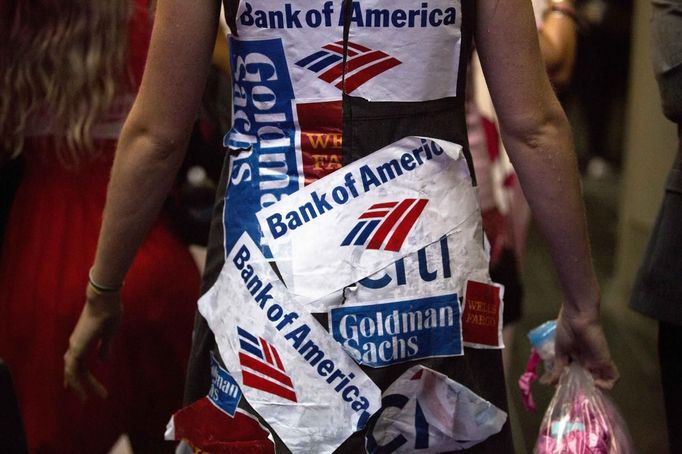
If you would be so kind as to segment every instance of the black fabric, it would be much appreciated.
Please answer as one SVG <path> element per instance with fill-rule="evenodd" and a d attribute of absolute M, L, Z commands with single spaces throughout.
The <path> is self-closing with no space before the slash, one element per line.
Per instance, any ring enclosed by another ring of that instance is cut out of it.
<path fill-rule="evenodd" d="M 644 314 L 660 321 L 682 325 L 682 40 L 682 0 L 652 0 L 652 56 L 654 72 L 658 81 L 664 112 L 671 120 L 677 122 L 678 130 L 678 154 L 666 182 L 664 198 L 636 280 L 630 306 Z"/>
<path fill-rule="evenodd" d="M 678 324 L 682 324 L 682 148 L 678 153 L 675 164 L 669 176 L 662 205 L 649 241 L 643 262 L 638 273 L 630 304 L 632 308 L 646 315 L 661 321 Z"/>
<path fill-rule="evenodd" d="M 184 398 L 185 406 L 207 395 L 210 387 L 210 352 L 215 348 L 215 339 L 202 315 L 196 311 L 191 350 L 188 362 Z M 209 234 L 206 264 L 203 276 L 201 294 L 206 293 L 216 281 L 224 263 L 224 232 L 222 215 L 224 206 L 224 196 L 227 185 L 229 168 L 229 157 L 225 157 L 219 186 L 217 190 L 213 217 Z"/>
<path fill-rule="evenodd" d="M 498 261 L 494 266 L 490 268 L 490 277 L 495 282 L 504 285 L 504 292 L 503 327 L 520 320 L 522 313 L 523 289 L 520 274 L 518 269 L 516 256 L 512 248 L 504 248 Z"/>
<path fill-rule="evenodd" d="M 239 4 L 239 0 L 223 0 L 223 3 L 225 11 L 225 16 L 226 22 L 231 32 L 237 36 L 238 31 L 236 25 L 236 14 Z"/>
<path fill-rule="evenodd" d="M 343 119 L 344 123 L 342 148 L 344 166 L 377 150 L 408 136 L 422 136 L 446 140 L 463 146 L 471 174 L 475 182 L 473 164 L 469 150 L 466 129 L 463 97 L 442 99 L 423 102 L 370 102 L 362 98 L 343 95 Z"/>
<path fill-rule="evenodd" d="M 24 160 L 22 156 L 18 158 L 11 160 L 5 163 L 0 163 L 0 251 L 2 250 L 2 246 L 6 224 L 8 218 L 10 213 L 14 197 L 22 178 L 24 169 Z"/>
<path fill-rule="evenodd" d="M 8 366 L 0 359 L 0 452 L 8 454 L 19 454 L 27 452 L 26 440 L 18 404 L 12 380 Z"/>
<path fill-rule="evenodd" d="M 682 361 L 680 361 L 680 351 L 682 351 L 682 326 L 664 322 L 660 322 L 658 344 L 662 386 L 664 398 L 670 450 L 671 453 L 682 453 L 682 379 Z"/>
<path fill-rule="evenodd" d="M 663 73 L 657 74 L 657 80 L 662 103 L 663 113 L 672 121 L 682 124 L 682 63 L 677 66 Z"/>
<path fill-rule="evenodd" d="M 343 163 L 349 163 L 409 135 L 427 136 L 463 145 L 473 178 L 473 168 L 468 149 L 464 108 L 465 74 L 470 56 L 475 0 L 462 0 L 462 31 L 463 41 L 461 45 L 457 97 L 423 102 L 370 102 L 364 99 L 343 95 Z M 377 369 L 362 367 L 368 375 L 383 391 L 403 373 L 417 363 L 445 374 L 504 411 L 508 407 L 500 351 L 489 349 L 467 349 L 464 356 L 424 359 Z M 215 341 L 204 319 L 197 315 L 185 397 L 187 403 L 206 395 L 210 386 L 209 353 L 215 346 Z M 222 175 L 209 243 L 209 251 L 202 292 L 206 292 L 214 283 L 224 262 L 222 217 L 227 176 L 225 168 Z M 511 452 L 512 440 L 508 421 L 501 431 L 465 452 L 495 454 Z M 364 453 L 366 429 L 355 433 L 334 452 L 342 453 Z M 225 0 L 228 23 L 234 25 L 237 0 Z M 289 452 L 273 431 L 278 452 Z M 316 318 L 326 327 L 326 314 L 316 314 Z M 243 398 L 239 406 L 255 414 Z M 376 415 L 369 420 L 368 429 L 374 426 Z M 346 27 L 344 38 L 349 35 Z M 347 8 L 350 0 L 344 0 Z"/>
<path fill-rule="evenodd" d="M 682 124 L 682 0 L 652 0 L 651 34 L 652 46 L 652 59 L 654 71 L 658 84 L 664 112 L 667 117 L 678 124 Z"/>
<path fill-rule="evenodd" d="M 471 54 L 476 10 L 474 0 L 462 0 L 462 41 L 460 49 L 457 97 L 446 98 L 429 101 L 413 102 L 371 102 L 363 98 L 350 96 L 344 93 L 343 100 L 343 134 L 342 149 L 344 165 L 366 156 L 370 153 L 408 136 L 423 136 L 446 140 L 463 146 L 474 184 L 475 178 L 472 159 L 469 151 L 464 107 L 465 103 L 466 74 Z M 344 26 L 344 39 L 348 39 L 349 25 L 347 22 Z M 351 2 L 346 1 L 347 8 Z M 414 78 L 421 77 L 415 73 Z"/>

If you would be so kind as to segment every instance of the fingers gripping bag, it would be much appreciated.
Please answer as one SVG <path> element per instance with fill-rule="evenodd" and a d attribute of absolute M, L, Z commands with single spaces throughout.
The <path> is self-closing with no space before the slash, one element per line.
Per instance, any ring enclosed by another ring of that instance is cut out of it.
<path fill-rule="evenodd" d="M 590 373 L 577 363 L 572 363 L 563 371 L 555 393 L 544 416 L 534 451 L 535 454 L 631 454 L 635 451 L 625 422 L 613 403 L 603 392 L 596 387 Z"/>

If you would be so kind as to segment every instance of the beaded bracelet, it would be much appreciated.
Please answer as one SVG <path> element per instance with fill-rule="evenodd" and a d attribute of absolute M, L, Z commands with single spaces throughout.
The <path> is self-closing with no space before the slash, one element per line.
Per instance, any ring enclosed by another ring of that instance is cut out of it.
<path fill-rule="evenodd" d="M 111 294 L 120 292 L 123 285 L 116 287 L 112 287 L 98 284 L 93 280 L 92 276 L 92 272 L 93 268 L 90 268 L 88 275 L 88 283 L 97 294 L 102 295 Z"/>

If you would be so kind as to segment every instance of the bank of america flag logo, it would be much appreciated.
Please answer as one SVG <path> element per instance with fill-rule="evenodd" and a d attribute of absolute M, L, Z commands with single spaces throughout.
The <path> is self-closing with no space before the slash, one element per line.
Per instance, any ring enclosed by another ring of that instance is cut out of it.
<path fill-rule="evenodd" d="M 244 386 L 251 387 L 283 398 L 297 403 L 296 394 L 292 382 L 286 372 L 276 348 L 260 337 L 256 336 L 237 326 L 240 348 L 239 359 L 242 370 L 242 378 Z"/>
<path fill-rule="evenodd" d="M 402 63 L 399 60 L 379 50 L 373 50 L 366 47 L 349 41 L 347 51 L 345 85 L 346 93 L 350 93 L 368 81 L 382 73 Z M 344 84 L 342 80 L 343 70 L 343 40 L 325 45 L 320 50 L 296 62 L 297 66 L 305 68 L 317 74 L 319 79 L 334 85 L 341 90 Z"/>
<path fill-rule="evenodd" d="M 379 203 L 373 205 L 358 217 L 358 221 L 342 242 L 340 246 L 361 246 L 367 244 L 366 249 L 394 251 L 399 251 L 404 241 L 428 202 L 428 199 L 405 199 L 401 201 Z"/>

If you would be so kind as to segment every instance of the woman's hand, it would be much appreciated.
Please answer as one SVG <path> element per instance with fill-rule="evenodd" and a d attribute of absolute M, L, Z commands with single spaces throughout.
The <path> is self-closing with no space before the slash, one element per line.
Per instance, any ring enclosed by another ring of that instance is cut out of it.
<path fill-rule="evenodd" d="M 543 378 L 543 382 L 556 384 L 565 366 L 572 361 L 576 361 L 591 373 L 595 381 L 596 386 L 603 389 L 611 389 L 619 377 L 618 371 L 611 358 L 607 342 L 597 312 L 590 314 L 572 314 L 563 307 L 558 318 L 555 343 L 555 362 L 552 371 Z"/>
<path fill-rule="evenodd" d="M 91 351 L 97 348 L 97 356 L 101 359 L 105 359 L 108 353 L 111 341 L 121 320 L 122 312 L 122 307 L 120 299 L 120 292 L 104 293 L 98 292 L 89 285 L 86 291 L 86 302 L 78 321 L 69 339 L 69 347 L 64 356 L 64 387 L 73 389 L 82 400 L 87 399 L 89 393 L 93 392 L 101 398 L 106 398 L 108 394 L 106 389 L 91 373 L 88 366 L 88 360 L 91 356 Z"/>

